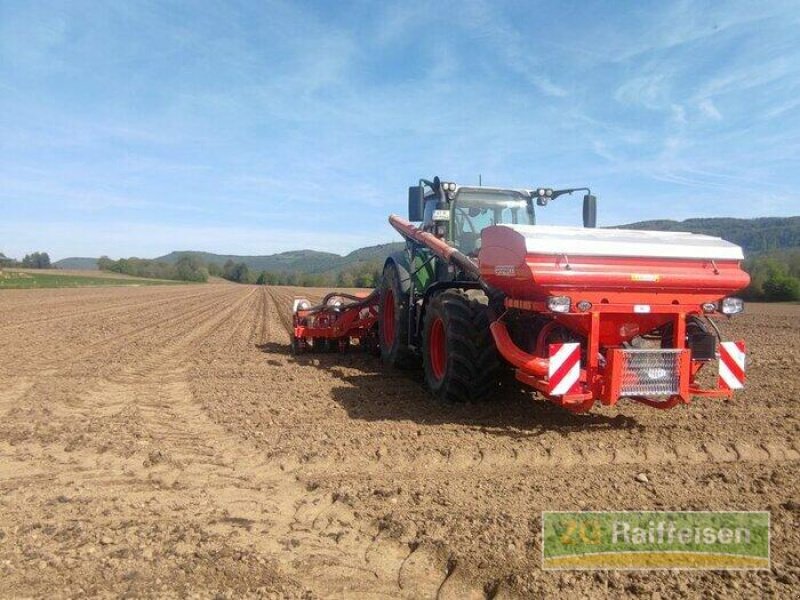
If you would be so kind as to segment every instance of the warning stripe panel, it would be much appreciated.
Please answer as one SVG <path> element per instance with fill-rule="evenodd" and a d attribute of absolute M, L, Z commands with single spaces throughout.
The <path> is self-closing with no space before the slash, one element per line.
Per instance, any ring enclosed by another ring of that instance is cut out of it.
<path fill-rule="evenodd" d="M 565 343 L 563 344 L 550 344 L 549 349 L 548 382 L 550 395 L 563 395 L 569 393 L 578 382 L 580 377 L 580 345 L 576 343 Z"/>
<path fill-rule="evenodd" d="M 745 349 L 743 341 L 738 341 L 736 342 L 724 342 L 720 345 L 724 348 L 726 356 L 732 360 L 742 371 L 744 371 L 745 359 Z"/>
<path fill-rule="evenodd" d="M 580 351 L 575 352 L 570 352 L 556 368 L 556 369 L 549 374 L 549 379 L 552 387 L 561 382 L 580 360 Z"/>
<path fill-rule="evenodd" d="M 555 396 L 560 395 L 564 395 L 570 392 L 577 383 L 580 376 L 580 363 L 576 362 L 564 376 L 554 387 L 552 383 L 551 384 L 550 394 Z"/>
<path fill-rule="evenodd" d="M 746 379 L 745 372 L 745 346 L 743 341 L 735 342 L 723 342 L 720 344 L 719 377 L 718 383 L 721 388 L 735 390 L 743 388 Z"/>

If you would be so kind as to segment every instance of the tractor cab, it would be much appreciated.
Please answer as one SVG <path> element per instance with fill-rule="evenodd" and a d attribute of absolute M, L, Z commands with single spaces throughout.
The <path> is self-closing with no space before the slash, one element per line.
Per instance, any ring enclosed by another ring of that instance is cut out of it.
<path fill-rule="evenodd" d="M 450 242 L 467 256 L 475 256 L 480 248 L 482 230 L 489 226 L 505 224 L 535 225 L 535 216 L 532 199 L 519 191 L 482 188 L 471 188 L 463 187 L 458 190 L 451 203 Z"/>
<path fill-rule="evenodd" d="M 409 188 L 409 221 L 422 222 L 422 230 L 435 235 L 440 239 L 445 240 L 468 256 L 476 256 L 481 246 L 481 232 L 487 227 L 497 225 L 536 225 L 534 203 L 542 208 L 559 196 L 585 190 L 583 213 L 584 227 L 596 227 L 596 199 L 587 188 L 556 190 L 547 188 L 521 189 L 463 186 L 450 182 L 441 182 L 437 176 L 433 181 L 421 180 L 418 185 Z"/>

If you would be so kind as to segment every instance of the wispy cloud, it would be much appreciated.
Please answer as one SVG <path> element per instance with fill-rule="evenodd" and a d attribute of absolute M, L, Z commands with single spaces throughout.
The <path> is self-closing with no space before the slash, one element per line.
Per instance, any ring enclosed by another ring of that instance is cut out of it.
<path fill-rule="evenodd" d="M 205 249 L 257 252 L 304 247 L 346 251 L 362 243 L 393 239 L 385 215 L 405 210 L 404 188 L 421 176 L 440 175 L 463 181 L 527 186 L 589 184 L 601 195 L 604 223 L 705 211 L 734 214 L 793 213 L 800 145 L 798 9 L 795 3 L 699 3 L 682 1 L 643 6 L 538 4 L 466 1 L 329 4 L 234 0 L 210 4 L 117 3 L 86 8 L 79 3 L 7 4 L 0 10 L 0 196 L 6 224 L 0 233 L 1 251 L 30 251 L 51 244 L 65 254 L 152 254 L 194 244 Z M 566 202 L 547 209 L 542 221 L 569 222 L 577 205 Z M 741 194 L 743 188 L 758 189 L 764 202 L 754 203 Z M 40 223 L 32 233 L 7 224 Z"/>
<path fill-rule="evenodd" d="M 699 102 L 699 107 L 703 114 L 712 119 L 718 121 L 722 120 L 723 116 L 717 108 L 714 103 L 710 98 L 705 98 Z"/>

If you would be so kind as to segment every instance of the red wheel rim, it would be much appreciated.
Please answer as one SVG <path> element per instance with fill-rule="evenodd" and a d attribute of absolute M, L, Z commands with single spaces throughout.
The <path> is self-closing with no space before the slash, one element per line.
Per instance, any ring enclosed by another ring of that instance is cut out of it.
<path fill-rule="evenodd" d="M 395 311 L 393 291 L 387 288 L 384 293 L 382 312 L 382 325 L 384 342 L 387 346 L 391 346 L 393 344 L 395 333 Z"/>
<path fill-rule="evenodd" d="M 447 357 L 444 325 L 441 319 L 437 318 L 432 325 L 429 338 L 429 351 L 431 367 L 434 377 L 438 380 L 443 379 Z"/>

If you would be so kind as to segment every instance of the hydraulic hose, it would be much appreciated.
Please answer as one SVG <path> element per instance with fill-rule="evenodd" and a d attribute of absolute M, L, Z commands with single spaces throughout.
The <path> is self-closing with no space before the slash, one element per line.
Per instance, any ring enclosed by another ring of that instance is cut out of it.
<path fill-rule="evenodd" d="M 421 230 L 402 218 L 396 215 L 390 215 L 389 220 L 390 224 L 404 237 L 415 241 L 427 247 L 439 257 L 448 262 L 453 264 L 476 279 L 480 280 L 480 271 L 478 265 L 473 262 L 470 258 L 445 242 L 432 234 Z"/>
<path fill-rule="evenodd" d="M 487 284 L 481 280 L 479 267 L 468 257 L 444 241 L 429 233 L 422 231 L 397 215 L 392 215 L 389 219 L 391 225 L 404 237 L 417 242 L 427 247 L 442 259 L 455 265 L 475 278 L 483 286 Z M 490 330 L 499 351 L 510 363 L 524 372 L 539 377 L 546 377 L 548 372 L 549 359 L 537 357 L 522 351 L 512 340 L 504 323 L 493 319 Z M 486 286 L 486 290 L 491 296 L 499 293 Z"/>

